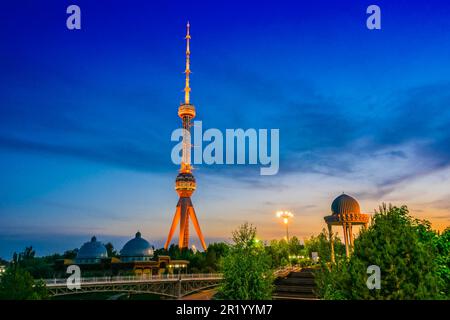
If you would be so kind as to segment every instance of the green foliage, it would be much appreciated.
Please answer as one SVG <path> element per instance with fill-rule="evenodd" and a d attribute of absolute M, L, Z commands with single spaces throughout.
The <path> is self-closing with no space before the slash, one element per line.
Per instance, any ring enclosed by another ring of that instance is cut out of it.
<path fill-rule="evenodd" d="M 229 250 L 229 246 L 225 243 L 221 242 L 223 243 L 215 243 L 209 244 L 209 245 L 206 252 L 205 261 L 205 267 L 207 272 L 215 272 L 220 270 L 221 266 L 221 261 L 226 254 L 227 254 Z"/>
<path fill-rule="evenodd" d="M 367 230 L 362 232 L 355 241 L 353 254 L 350 259 L 340 258 L 336 260 L 336 264 L 328 266 L 324 264 L 322 269 L 316 276 L 320 297 L 327 299 L 434 299 L 445 298 L 444 280 L 438 272 L 446 273 L 444 266 L 446 262 L 448 268 L 448 233 L 440 237 L 431 230 L 429 223 L 410 218 L 406 205 L 400 208 L 391 206 L 388 208 L 384 205 L 374 216 L 371 226 Z M 367 267 L 371 265 L 379 266 L 381 271 L 381 289 L 368 289 L 366 283 L 368 275 Z M 441 262 L 442 254 L 446 256 Z M 438 253 L 441 248 L 442 253 Z"/>
<path fill-rule="evenodd" d="M 8 267 L 4 273 L 0 277 L 0 300 L 37 300 L 46 299 L 48 296 L 45 284 L 41 281 L 35 282 L 30 273 L 15 264 L 11 265 L 13 266 Z"/>
<path fill-rule="evenodd" d="M 306 258 L 306 251 L 305 246 L 301 244 L 298 238 L 294 236 L 288 242 L 284 239 L 280 240 L 271 240 L 269 244 L 265 248 L 266 252 L 271 258 L 273 268 L 277 268 L 286 266 L 290 264 L 306 264 L 310 264 L 310 260 Z M 301 256 L 305 257 L 305 258 L 296 258 Z M 300 259 L 302 262 L 300 263 Z"/>
<path fill-rule="evenodd" d="M 271 240 L 268 246 L 264 247 L 267 253 L 271 258 L 272 268 L 276 268 L 288 265 L 289 263 L 289 247 L 286 241 L 286 240 L 283 239 L 279 241 L 277 240 Z"/>
<path fill-rule="evenodd" d="M 155 259 L 161 255 L 169 255 L 172 259 L 177 260 L 185 260 L 189 261 L 188 269 L 187 272 L 194 273 L 210 273 L 219 272 L 220 266 L 220 261 L 225 254 L 227 253 L 228 249 L 228 245 L 225 243 L 211 243 L 205 252 L 198 251 L 194 253 L 193 249 L 187 249 L 179 250 L 179 247 L 176 245 L 171 245 L 168 250 L 162 249 L 156 249 L 154 255 Z"/>
<path fill-rule="evenodd" d="M 321 261 L 326 261 L 326 262 L 331 260 L 331 249 L 329 239 L 329 234 L 326 229 L 323 229 L 321 233 L 317 236 L 311 236 L 311 238 L 305 241 L 305 245 L 308 257 L 311 257 L 312 252 L 317 252 Z M 333 234 L 334 247 L 335 253 L 335 257 L 340 258 L 338 257 L 345 256 L 345 246 L 337 236 Z"/>
<path fill-rule="evenodd" d="M 108 257 L 112 258 L 113 257 L 118 257 L 119 255 L 118 253 L 114 248 L 113 244 L 110 242 L 109 242 L 105 244 L 105 247 L 107 251 Z"/>
<path fill-rule="evenodd" d="M 433 242 L 438 253 L 438 257 L 436 259 L 437 269 L 437 273 L 442 280 L 444 289 L 444 293 L 448 299 L 450 296 L 450 226 L 439 236 L 436 237 Z"/>
<path fill-rule="evenodd" d="M 305 250 L 305 246 L 301 244 L 299 239 L 295 236 L 294 236 L 290 238 L 288 244 L 289 250 L 289 254 L 292 255 L 301 255 L 305 253 L 304 248 Z"/>
<path fill-rule="evenodd" d="M 222 262 L 222 270 L 224 278 L 219 289 L 218 297 L 225 299 L 252 300 L 271 299 L 273 287 L 273 271 L 271 267 L 271 258 L 264 249 L 264 245 L 256 239 L 256 228 L 246 223 L 237 230 L 232 233 L 233 244 L 224 258 Z"/>
<path fill-rule="evenodd" d="M 31 246 L 30 247 L 26 247 L 24 251 L 18 254 L 14 252 L 13 259 L 13 263 L 25 271 L 31 274 L 32 277 L 36 279 L 43 278 L 50 278 L 54 276 L 54 264 L 57 259 L 61 259 L 63 257 L 58 254 L 42 257 L 35 257 L 35 252 Z"/>
<path fill-rule="evenodd" d="M 75 259 L 78 253 L 79 249 L 72 249 L 74 250 L 69 250 L 65 251 L 63 255 L 62 256 L 63 259 L 71 259 L 71 260 Z"/>

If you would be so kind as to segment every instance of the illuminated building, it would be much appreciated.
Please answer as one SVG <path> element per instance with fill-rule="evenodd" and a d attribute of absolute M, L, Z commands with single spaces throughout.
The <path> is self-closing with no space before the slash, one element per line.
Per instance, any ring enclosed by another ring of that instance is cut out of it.
<path fill-rule="evenodd" d="M 360 225 L 367 228 L 369 222 L 370 216 L 361 212 L 359 204 L 354 198 L 345 194 L 342 194 L 334 200 L 331 206 L 332 215 L 324 217 L 325 222 L 327 223 L 329 234 L 331 249 L 331 261 L 335 262 L 334 245 L 332 235 L 332 226 L 342 226 L 346 253 L 348 258 L 352 249 L 354 238 L 352 230 L 352 226 L 356 225 Z"/>
<path fill-rule="evenodd" d="M 75 259 L 61 259 L 56 261 L 55 266 L 55 271 L 64 277 L 68 266 L 74 264 L 79 266 L 85 276 L 103 276 L 128 275 L 132 274 L 137 275 L 155 275 L 163 273 L 185 272 L 190 261 L 182 260 L 172 260 L 168 255 L 161 255 L 154 258 L 154 249 L 152 245 L 142 237 L 140 232 L 137 232 L 134 238 L 128 241 L 120 251 L 120 255 L 112 257 L 108 255 L 107 249 L 104 244 L 97 240 L 95 236 L 88 242 L 84 243 L 79 249 Z"/>
<path fill-rule="evenodd" d="M 167 249 L 170 243 L 178 224 L 180 225 L 179 240 L 179 249 L 189 248 L 189 223 L 191 219 L 204 251 L 206 246 L 190 196 L 191 197 L 196 188 L 196 181 L 192 173 L 191 158 L 190 154 L 191 148 L 189 141 L 191 120 L 195 117 L 196 113 L 194 105 L 190 103 L 190 66 L 190 25 L 188 21 L 187 27 L 186 42 L 186 58 L 185 81 L 185 99 L 178 109 L 178 116 L 182 119 L 183 133 L 183 142 L 181 166 L 178 176 L 176 177 L 175 188 L 180 198 L 178 202 L 170 230 L 164 248 Z"/>
<path fill-rule="evenodd" d="M 137 232 L 134 238 L 128 241 L 124 246 L 120 252 L 120 257 L 122 262 L 131 261 L 150 261 L 153 257 L 154 249 L 147 240 L 142 237 L 140 232 Z"/>
<path fill-rule="evenodd" d="M 90 241 L 83 244 L 80 248 L 75 259 L 75 263 L 80 264 L 95 264 L 100 263 L 102 259 L 108 258 L 106 247 L 93 236 Z"/>

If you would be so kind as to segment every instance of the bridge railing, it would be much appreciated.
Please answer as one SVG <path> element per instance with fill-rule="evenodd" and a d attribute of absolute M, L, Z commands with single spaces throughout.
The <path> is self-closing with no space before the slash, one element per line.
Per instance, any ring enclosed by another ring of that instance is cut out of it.
<path fill-rule="evenodd" d="M 200 273 L 198 274 L 170 274 L 150 275 L 128 276 L 111 276 L 97 277 L 81 278 L 80 280 L 81 284 L 108 283 L 135 282 L 143 282 L 156 281 L 167 280 L 190 279 L 215 279 L 222 278 L 222 274 L 218 273 Z M 44 281 L 47 286 L 56 285 L 62 285 L 66 284 L 67 280 L 66 278 L 55 278 L 53 279 L 45 279 Z"/>

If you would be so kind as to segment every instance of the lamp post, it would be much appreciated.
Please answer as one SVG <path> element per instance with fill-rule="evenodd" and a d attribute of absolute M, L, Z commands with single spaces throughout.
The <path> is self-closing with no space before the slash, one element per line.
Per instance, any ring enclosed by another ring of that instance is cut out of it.
<path fill-rule="evenodd" d="M 276 214 L 278 218 L 282 218 L 284 223 L 286 227 L 286 239 L 288 243 L 289 241 L 289 234 L 288 227 L 289 219 L 293 217 L 293 215 L 291 212 L 287 211 L 278 211 Z"/>

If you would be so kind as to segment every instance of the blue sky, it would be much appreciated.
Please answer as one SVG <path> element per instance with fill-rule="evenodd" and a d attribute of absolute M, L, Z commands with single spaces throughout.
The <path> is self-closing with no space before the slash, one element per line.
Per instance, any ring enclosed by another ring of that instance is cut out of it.
<path fill-rule="evenodd" d="M 0 155 L 0 256 L 9 258 L 12 252 L 32 243 L 40 255 L 77 247 L 94 234 L 102 241 L 112 241 L 118 248 L 139 229 L 148 240 L 158 245 L 163 242 L 169 227 L 177 200 L 173 185 L 178 167 L 170 162 L 171 132 L 181 124 L 175 112 L 183 97 L 184 37 L 186 20 L 191 20 L 192 99 L 204 128 L 280 128 L 280 172 L 275 176 L 259 176 L 259 166 L 199 166 L 196 171 L 198 187 L 193 199 L 206 240 L 228 239 L 231 230 L 244 221 L 255 223 L 263 239 L 282 237 L 282 227 L 273 215 L 277 209 L 289 209 L 295 213 L 291 231 L 301 238 L 320 232 L 332 200 L 342 192 L 356 196 L 365 212 L 372 212 L 382 201 L 408 205 L 415 216 L 428 219 L 440 230 L 450 223 L 450 130 L 450 4 L 443 1 L 189 1 L 29 1 L 3 4 L 0 14 Z M 370 31 L 365 27 L 366 9 L 369 4 L 379 4 L 382 14 L 382 30 Z M 71 31 L 65 27 L 66 9 L 69 4 L 79 4 L 82 14 L 82 30 Z"/>

